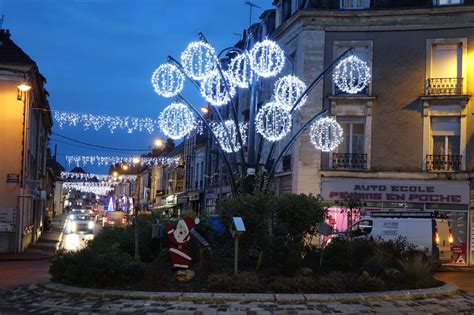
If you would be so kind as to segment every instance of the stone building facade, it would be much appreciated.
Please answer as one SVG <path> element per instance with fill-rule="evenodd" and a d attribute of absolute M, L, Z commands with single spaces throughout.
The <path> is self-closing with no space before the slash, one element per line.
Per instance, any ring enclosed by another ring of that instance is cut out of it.
<path fill-rule="evenodd" d="M 357 95 L 345 95 L 338 92 L 329 76 L 316 87 L 295 123 L 300 123 L 323 108 L 329 108 L 332 117 L 340 123 L 344 130 L 344 142 L 332 153 L 322 154 L 313 151 L 306 135 L 291 150 L 291 171 L 280 172 L 276 187 L 278 192 L 321 193 L 324 198 L 336 201 L 351 193 L 357 193 L 365 203 L 365 210 L 434 210 L 448 215 L 455 239 L 455 255 L 453 264 L 474 264 L 474 108 L 471 99 L 474 77 L 472 58 L 474 47 L 474 6 L 471 1 L 275 1 L 277 26 L 272 35 L 294 59 L 297 66 L 297 74 L 307 84 L 346 49 L 353 46 L 355 54 L 367 62 L 372 72 L 372 80 L 369 87 Z M 339 209 L 333 208 L 334 216 Z"/>

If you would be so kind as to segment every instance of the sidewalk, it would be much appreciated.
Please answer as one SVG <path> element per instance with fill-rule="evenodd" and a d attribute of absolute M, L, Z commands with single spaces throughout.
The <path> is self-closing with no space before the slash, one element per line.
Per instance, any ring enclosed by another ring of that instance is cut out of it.
<path fill-rule="evenodd" d="M 10 253 L 0 254 L 0 261 L 10 261 L 33 260 L 41 260 L 48 259 L 52 258 L 55 252 L 59 247 L 62 240 L 64 226 L 67 214 L 63 214 L 55 217 L 52 221 L 52 226 L 49 231 L 43 232 L 41 236 L 35 244 L 31 245 L 22 253 Z"/>

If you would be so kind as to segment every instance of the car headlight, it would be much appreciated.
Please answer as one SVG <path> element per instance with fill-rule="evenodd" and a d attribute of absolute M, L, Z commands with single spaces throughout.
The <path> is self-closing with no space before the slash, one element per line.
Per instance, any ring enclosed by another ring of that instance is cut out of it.
<path fill-rule="evenodd" d="M 93 229 L 94 227 L 94 222 L 90 221 L 89 223 L 88 221 L 88 227 L 89 229 Z"/>
<path fill-rule="evenodd" d="M 72 220 L 74 219 L 74 215 L 70 214 L 72 215 L 69 215 L 69 219 Z"/>

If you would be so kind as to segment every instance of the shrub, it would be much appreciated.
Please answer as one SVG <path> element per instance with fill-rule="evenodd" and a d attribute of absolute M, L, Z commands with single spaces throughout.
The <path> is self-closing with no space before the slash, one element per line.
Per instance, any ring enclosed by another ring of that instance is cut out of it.
<path fill-rule="evenodd" d="M 307 277 L 297 276 L 295 277 L 279 277 L 274 280 L 271 284 L 271 290 L 276 293 L 311 293 L 315 292 L 317 286 L 314 277 Z"/>
<path fill-rule="evenodd" d="M 219 203 L 219 210 L 223 224 L 227 227 L 231 225 L 233 216 L 242 216 L 247 230 L 242 236 L 239 244 L 243 257 L 247 257 L 247 262 L 258 267 L 263 264 L 275 266 L 286 271 L 293 271 L 302 266 L 302 259 L 308 251 L 308 247 L 305 243 L 306 234 L 314 234 L 318 224 L 324 220 L 325 212 L 321 199 L 312 195 L 294 194 L 275 196 L 259 194 L 255 195 L 239 195 L 225 200 Z"/>
<path fill-rule="evenodd" d="M 420 288 L 434 286 L 438 284 L 438 281 L 435 280 L 432 275 L 431 267 L 424 259 L 423 255 L 419 254 L 420 255 L 412 255 L 406 260 L 402 262 L 401 276 L 405 283 L 412 288 Z"/>
<path fill-rule="evenodd" d="M 134 256 L 135 250 L 135 226 L 131 225 L 124 228 L 103 228 L 98 235 L 89 243 L 89 247 L 93 248 L 97 251 L 107 251 L 111 248 L 111 244 L 115 244 L 117 250 L 126 253 L 131 256 Z M 160 250 L 159 240 L 151 238 L 152 224 L 153 222 L 151 216 L 143 215 L 139 216 L 138 225 L 139 253 L 141 261 L 152 261 L 158 254 Z"/>
<path fill-rule="evenodd" d="M 316 284 L 318 291 L 322 293 L 334 293 L 345 292 L 345 282 L 346 280 L 341 272 L 332 272 L 327 275 L 323 276 L 321 276 L 317 279 Z"/>
<path fill-rule="evenodd" d="M 213 274 L 208 277 L 207 285 L 208 291 L 219 292 L 260 292 L 261 286 L 258 276 L 254 273 L 248 272 L 241 272 L 236 275 L 232 276 L 225 274 Z"/>
<path fill-rule="evenodd" d="M 386 285 L 382 278 L 375 276 L 371 276 L 369 273 L 365 272 L 361 274 L 361 275 L 357 280 L 357 291 L 362 292 L 378 291 L 382 291 L 385 290 Z"/>
<path fill-rule="evenodd" d="M 98 288 L 115 287 L 126 285 L 139 280 L 143 277 L 144 270 L 141 264 L 133 259 L 130 255 L 116 250 L 100 251 L 88 247 L 78 252 L 71 252 L 59 251 L 52 260 L 49 271 L 52 277 L 52 281 L 70 285 Z"/>

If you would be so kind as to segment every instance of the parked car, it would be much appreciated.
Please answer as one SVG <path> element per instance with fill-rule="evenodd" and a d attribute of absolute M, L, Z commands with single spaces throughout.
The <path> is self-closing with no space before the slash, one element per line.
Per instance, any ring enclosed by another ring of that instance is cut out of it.
<path fill-rule="evenodd" d="M 420 252 L 431 262 L 435 264 L 446 263 L 452 262 L 453 251 L 452 253 L 453 238 L 449 223 L 446 217 L 442 217 L 433 213 L 417 212 L 372 212 L 370 216 L 363 217 L 357 222 L 352 225 L 351 232 L 351 237 L 369 237 L 378 238 L 384 240 L 395 240 L 399 238 L 405 238 L 408 243 L 414 246 L 416 250 Z"/>
<path fill-rule="evenodd" d="M 66 233 L 70 233 L 83 232 L 92 233 L 95 225 L 95 222 L 91 216 L 87 213 L 75 212 L 77 213 L 71 214 L 70 214 L 69 218 L 66 224 Z"/>
<path fill-rule="evenodd" d="M 106 212 L 103 218 L 102 223 L 104 227 L 121 227 L 126 226 L 127 222 L 126 217 L 124 212 L 120 211 L 109 211 L 107 212 Z"/>
<path fill-rule="evenodd" d="M 84 206 L 84 208 L 94 220 L 95 221 L 97 221 L 98 217 L 98 208 L 97 206 L 95 207 L 91 205 L 87 206 Z"/>

